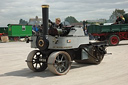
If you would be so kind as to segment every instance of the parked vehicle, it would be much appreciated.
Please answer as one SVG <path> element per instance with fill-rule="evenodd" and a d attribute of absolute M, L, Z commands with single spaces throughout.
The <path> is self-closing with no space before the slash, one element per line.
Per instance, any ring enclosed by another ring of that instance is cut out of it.
<path fill-rule="evenodd" d="M 1 36 L 9 34 L 8 33 L 8 27 L 0 27 L 0 39 L 1 37 Z"/>
<path fill-rule="evenodd" d="M 8 27 L 0 27 L 0 36 L 8 35 L 9 39 L 16 40 L 18 40 L 20 38 L 24 38 L 30 36 L 32 36 L 32 25 L 26 25 L 12 24 L 8 24 Z"/>
<path fill-rule="evenodd" d="M 118 45 L 121 40 L 128 40 L 128 24 L 115 24 L 111 25 L 94 25 L 88 26 L 88 33 L 94 36 L 94 38 L 100 41 L 108 41 L 109 46 L 110 45 L 114 45 L 112 46 Z"/>
<path fill-rule="evenodd" d="M 8 27 L 8 34 L 9 38 L 14 38 L 14 40 L 18 40 L 16 39 L 21 38 L 28 36 L 32 36 L 32 25 L 25 25 L 13 24 L 9 24 Z"/>

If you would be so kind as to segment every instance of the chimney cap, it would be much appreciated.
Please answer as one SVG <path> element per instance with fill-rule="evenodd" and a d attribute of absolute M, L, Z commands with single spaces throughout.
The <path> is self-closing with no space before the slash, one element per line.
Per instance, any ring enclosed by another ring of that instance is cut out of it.
<path fill-rule="evenodd" d="M 42 8 L 49 8 L 49 5 L 42 5 Z"/>

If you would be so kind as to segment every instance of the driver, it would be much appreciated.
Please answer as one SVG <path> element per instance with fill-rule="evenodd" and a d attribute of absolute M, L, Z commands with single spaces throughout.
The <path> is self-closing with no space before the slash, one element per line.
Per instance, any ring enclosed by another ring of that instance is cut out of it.
<path fill-rule="evenodd" d="M 52 26 L 54 28 L 58 29 L 62 29 L 63 28 L 63 24 L 61 23 L 61 19 L 60 18 L 56 18 L 55 21 L 55 23 L 53 23 L 53 22 L 49 20 L 49 22 Z"/>
<path fill-rule="evenodd" d="M 56 35 L 63 35 L 64 31 L 63 33 L 63 28 L 64 28 L 62 23 L 61 22 L 60 18 L 56 18 L 55 21 L 55 23 L 49 20 L 49 29 L 50 27 L 49 31 L 49 35 L 55 36 Z"/>
<path fill-rule="evenodd" d="M 55 24 L 57 28 L 61 29 L 63 26 L 62 22 L 61 24 L 61 19 L 60 18 L 56 18 L 55 22 L 56 20 L 56 24 Z"/>

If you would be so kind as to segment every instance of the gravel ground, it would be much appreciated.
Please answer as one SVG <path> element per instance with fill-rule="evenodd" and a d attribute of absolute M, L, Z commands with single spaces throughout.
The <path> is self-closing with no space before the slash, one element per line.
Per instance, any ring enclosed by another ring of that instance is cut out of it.
<path fill-rule="evenodd" d="M 116 46 L 111 46 L 107 48 L 108 53 L 112 53 L 112 55 L 105 55 L 105 59 L 100 63 L 102 64 L 96 65 L 78 64 L 74 62 L 70 70 L 67 74 L 62 76 L 58 76 L 53 74 L 47 69 L 43 72 L 33 72 L 28 68 L 26 63 L 25 60 L 27 59 L 27 55 L 34 49 L 30 48 L 30 44 L 26 44 L 25 42 L 16 42 L 0 43 L 0 85 L 43 85 L 128 85 L 128 41 L 121 41 L 120 45 Z"/>

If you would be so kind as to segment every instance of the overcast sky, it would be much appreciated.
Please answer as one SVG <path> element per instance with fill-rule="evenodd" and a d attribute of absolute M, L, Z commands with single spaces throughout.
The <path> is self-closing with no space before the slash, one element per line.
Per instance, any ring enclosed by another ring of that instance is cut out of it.
<path fill-rule="evenodd" d="M 62 21 L 68 16 L 73 16 L 78 20 L 80 21 L 85 20 L 91 20 L 98 19 L 102 18 L 109 19 L 109 17 L 115 9 L 124 9 L 127 13 L 128 11 L 128 0 L 0 0 L 0 27 L 3 26 L 7 26 L 7 24 L 18 24 L 21 18 L 27 21 L 29 21 L 29 18 L 35 18 L 35 16 L 43 17 L 42 16 L 42 10 L 41 5 L 46 4 L 48 4 L 50 6 L 49 11 L 49 18 L 54 21 L 55 18 L 59 17 L 63 20 Z"/>

